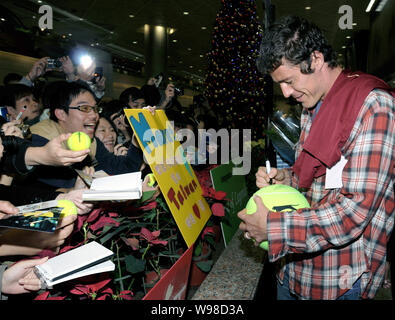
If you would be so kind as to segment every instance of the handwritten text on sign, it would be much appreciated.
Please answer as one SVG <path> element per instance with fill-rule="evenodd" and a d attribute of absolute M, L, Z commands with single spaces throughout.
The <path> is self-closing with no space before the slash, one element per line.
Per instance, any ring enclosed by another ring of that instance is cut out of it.
<path fill-rule="evenodd" d="M 169 122 L 163 110 L 157 110 L 153 116 L 148 110 L 136 109 L 125 109 L 124 111 L 142 149 L 146 161 L 150 166 L 175 220 L 186 243 L 190 247 L 195 241 L 212 213 L 206 201 L 202 195 L 201 187 L 191 166 L 185 156 L 184 151 L 180 143 L 176 140 L 174 130 L 171 122 Z"/>

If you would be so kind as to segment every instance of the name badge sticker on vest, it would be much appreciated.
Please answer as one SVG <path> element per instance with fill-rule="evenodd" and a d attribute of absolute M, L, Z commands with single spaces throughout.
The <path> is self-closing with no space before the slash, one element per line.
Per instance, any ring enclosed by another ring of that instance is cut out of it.
<path fill-rule="evenodd" d="M 342 173 L 345 166 L 348 160 L 342 155 L 339 161 L 331 168 L 327 168 L 326 171 L 325 185 L 325 189 L 331 189 L 340 188 L 343 186 L 342 181 Z"/>

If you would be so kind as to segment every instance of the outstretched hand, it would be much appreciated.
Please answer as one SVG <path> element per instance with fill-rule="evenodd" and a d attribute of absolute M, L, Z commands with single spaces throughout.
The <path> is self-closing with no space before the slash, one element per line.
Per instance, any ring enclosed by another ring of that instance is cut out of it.
<path fill-rule="evenodd" d="M 49 141 L 45 146 L 41 147 L 29 147 L 26 153 L 25 159 L 26 165 L 36 165 L 61 166 L 68 166 L 74 163 L 82 162 L 89 153 L 89 149 L 79 151 L 75 151 L 69 150 L 64 148 L 64 142 L 70 137 L 71 133 L 66 134 L 62 134 L 55 138 Z"/>

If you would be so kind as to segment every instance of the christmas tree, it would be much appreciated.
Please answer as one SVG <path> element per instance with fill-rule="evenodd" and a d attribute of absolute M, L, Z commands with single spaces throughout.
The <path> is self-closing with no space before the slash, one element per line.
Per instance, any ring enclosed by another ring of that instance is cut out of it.
<path fill-rule="evenodd" d="M 258 140 L 264 136 L 265 118 L 264 114 L 265 100 L 265 83 L 264 78 L 256 68 L 256 59 L 259 52 L 260 41 L 262 36 L 262 27 L 258 21 L 255 0 L 234 1 L 230 0 L 222 0 L 222 6 L 217 16 L 213 27 L 212 44 L 211 50 L 208 54 L 208 66 L 205 84 L 206 89 L 205 94 L 213 111 L 222 118 L 221 126 L 230 129 L 251 129 L 252 140 Z"/>

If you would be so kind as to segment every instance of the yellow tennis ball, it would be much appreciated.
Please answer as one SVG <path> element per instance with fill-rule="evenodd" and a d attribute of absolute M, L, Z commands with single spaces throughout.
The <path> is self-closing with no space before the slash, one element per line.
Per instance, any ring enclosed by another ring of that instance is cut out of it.
<path fill-rule="evenodd" d="M 91 140 L 89 136 L 85 133 L 80 131 L 79 131 L 72 133 L 72 134 L 67 141 L 67 145 L 70 150 L 77 151 L 89 149 L 89 148 L 91 144 Z"/>
<path fill-rule="evenodd" d="M 152 187 L 155 183 L 156 181 L 155 177 L 153 173 L 151 173 L 147 175 L 148 177 L 148 186 Z"/>
<path fill-rule="evenodd" d="M 262 200 L 263 204 L 271 211 L 281 212 L 292 211 L 299 209 L 305 208 L 309 208 L 310 206 L 303 194 L 296 189 L 286 185 L 274 184 L 260 189 L 251 197 L 247 203 L 246 208 L 246 213 L 251 214 L 255 213 L 257 209 L 255 201 L 253 196 L 259 196 Z M 259 244 L 262 249 L 268 250 L 268 243 L 266 240 Z"/>
<path fill-rule="evenodd" d="M 70 200 L 64 199 L 60 199 L 62 200 L 58 200 L 57 207 L 62 208 L 64 209 L 61 212 L 60 218 L 62 218 L 71 215 L 75 214 L 74 215 L 78 214 L 77 208 L 75 204 Z"/>

